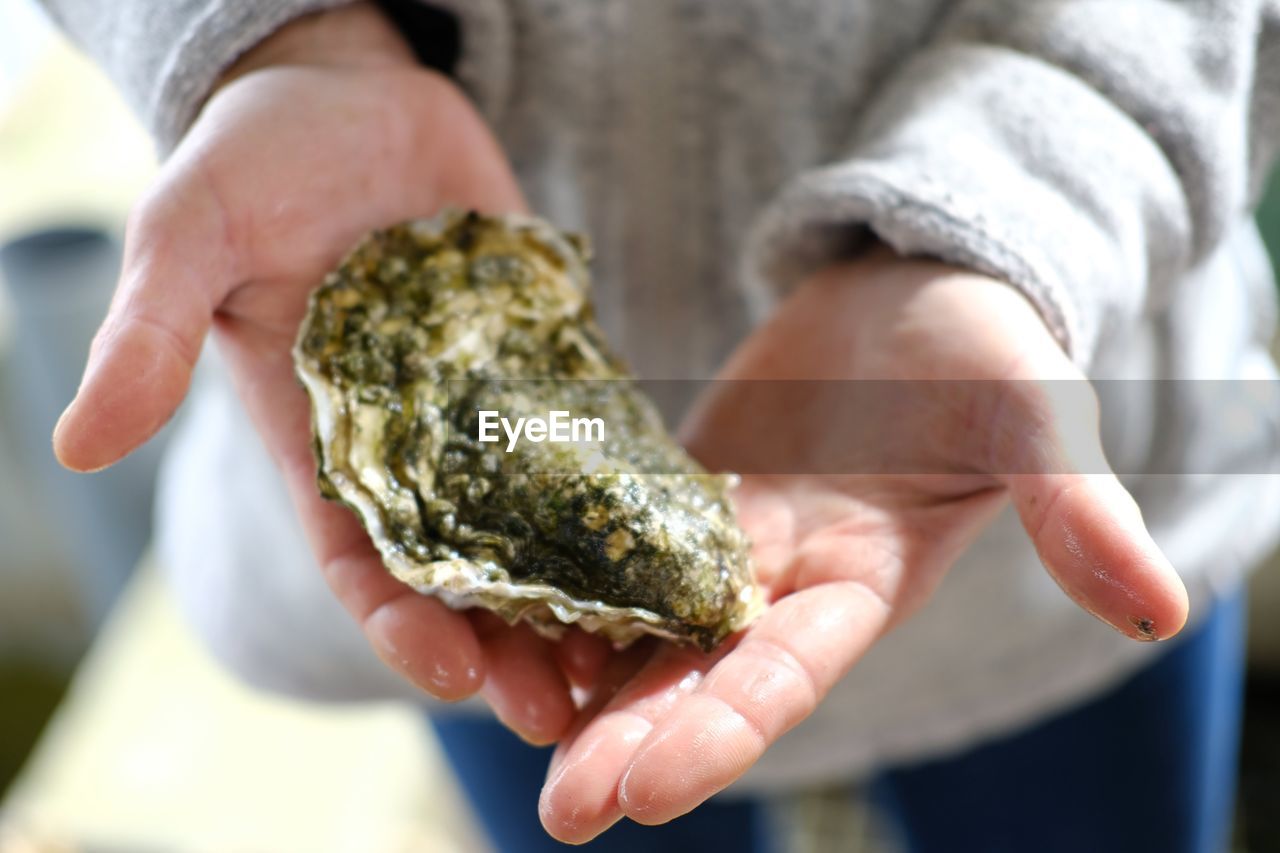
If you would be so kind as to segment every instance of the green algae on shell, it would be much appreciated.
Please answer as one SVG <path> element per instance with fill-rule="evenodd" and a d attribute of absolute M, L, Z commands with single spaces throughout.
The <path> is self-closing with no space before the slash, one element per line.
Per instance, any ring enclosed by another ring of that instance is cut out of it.
<path fill-rule="evenodd" d="M 513 624 L 522 619 L 552 638 L 571 623 L 625 645 L 645 633 L 710 648 L 754 618 L 761 606 L 748 559 L 749 546 L 728 497 L 732 476 L 705 472 L 668 434 L 652 402 L 637 388 L 593 319 L 584 243 L 533 217 L 491 217 L 453 211 L 370 233 L 313 294 L 294 350 L 296 369 L 311 398 L 320 490 L 356 511 L 391 573 L 405 584 L 457 607 L 485 607 Z M 603 422 L 603 440 L 568 442 L 479 442 L 480 411 L 525 415 L 561 411 Z"/>

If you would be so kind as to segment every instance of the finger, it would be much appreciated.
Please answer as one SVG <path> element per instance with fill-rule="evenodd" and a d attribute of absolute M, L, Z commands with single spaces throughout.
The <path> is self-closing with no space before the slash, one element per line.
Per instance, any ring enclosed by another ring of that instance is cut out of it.
<path fill-rule="evenodd" d="M 53 443 L 58 460 L 72 470 L 91 471 L 111 465 L 147 440 L 164 425 L 184 397 L 215 307 L 236 282 L 239 250 L 218 199 L 196 173 L 177 164 L 133 213 L 128 227 L 122 272 L 114 299 L 92 345 L 81 386 L 55 428 Z"/>
<path fill-rule="evenodd" d="M 361 625 L 368 641 L 380 659 L 393 670 L 434 697 L 446 701 L 460 700 L 475 693 L 485 682 L 484 653 L 463 613 L 451 610 L 436 598 L 422 595 L 404 586 L 388 574 L 377 554 L 365 542 L 357 553 L 329 560 L 323 566 L 326 579 L 337 596 Z"/>
<path fill-rule="evenodd" d="M 311 451 L 310 411 L 306 395 L 295 379 L 287 346 L 282 346 L 277 332 L 261 329 L 246 322 L 222 318 L 216 327 L 236 390 L 283 476 L 310 544 L 330 589 L 362 628 L 376 653 L 387 665 L 430 694 L 450 702 L 478 692 L 485 680 L 485 654 L 466 614 L 450 609 L 437 599 L 414 592 L 390 575 L 370 543 L 369 537 L 350 510 L 323 499 L 316 487 L 316 464 Z"/>
<path fill-rule="evenodd" d="M 495 618 L 498 625 L 482 638 L 488 675 L 481 693 L 500 720 L 524 740 L 535 745 L 549 744 L 559 739 L 573 720 L 576 710 L 567 681 L 557 661 L 553 646 L 525 625 L 511 627 Z"/>
<path fill-rule="evenodd" d="M 554 649 L 557 661 L 565 676 L 574 687 L 589 688 L 595 684 L 608 660 L 612 650 L 609 642 L 600 636 L 575 628 L 570 628 L 561 640 L 555 644 Z"/>
<path fill-rule="evenodd" d="M 1048 474 L 1011 476 L 1007 481 L 1016 507 L 1044 565 L 1056 581 L 1082 608 L 1134 639 L 1149 641 L 1166 639 L 1178 633 L 1187 621 L 1188 598 L 1181 580 L 1149 534 L 1131 497 L 1113 475 Z"/>
<path fill-rule="evenodd" d="M 766 748 L 815 709 L 816 705 L 884 630 L 891 611 L 885 601 L 860 582 L 842 581 L 811 588 L 783 598 L 772 607 L 725 658 L 645 736 L 626 767 L 619 784 L 618 804 L 627 816 L 643 824 L 660 824 L 686 813 L 734 781 L 758 760 Z"/>
<path fill-rule="evenodd" d="M 606 660 L 572 726 L 556 749 L 548 768 L 548 777 L 554 775 L 578 736 L 602 711 L 610 705 L 622 690 L 643 691 L 642 681 L 635 676 L 652 661 L 670 656 L 680 657 L 682 653 L 678 648 L 664 644 L 652 637 L 643 637 L 625 649 L 611 654 Z M 697 652 L 687 651 L 683 660 L 686 667 L 697 668 L 697 664 L 689 664 L 690 660 L 696 661 L 706 657 Z"/>
<path fill-rule="evenodd" d="M 286 469 L 290 492 L 307 528 L 325 578 L 333 593 L 358 623 L 379 659 L 412 683 L 440 700 L 457 701 L 478 692 L 486 680 L 485 652 L 465 613 L 450 609 L 437 598 L 422 595 L 396 580 L 386 569 L 361 526 L 346 508 L 325 502 L 314 487 L 314 462 L 293 461 Z"/>
<path fill-rule="evenodd" d="M 568 843 L 583 843 L 606 829 L 623 816 L 618 804 L 618 784 L 623 770 L 638 744 L 680 699 L 695 689 L 712 660 L 699 652 L 663 645 L 651 658 L 648 648 L 634 649 L 610 659 L 591 700 L 580 714 L 574 730 L 556 751 L 548 769 L 548 777 L 538 804 L 543 827 L 555 838 Z"/>
<path fill-rule="evenodd" d="M 1107 465 L 1098 429 L 1098 401 L 1089 383 L 1082 380 L 1041 383 L 1012 382 L 1005 391 L 995 429 L 994 463 L 1010 493 L 1023 524 L 1051 576 L 1081 607 L 1132 638 L 1147 641 L 1170 638 L 1184 626 L 1189 606 L 1184 585 L 1147 530 L 1138 506 Z"/>

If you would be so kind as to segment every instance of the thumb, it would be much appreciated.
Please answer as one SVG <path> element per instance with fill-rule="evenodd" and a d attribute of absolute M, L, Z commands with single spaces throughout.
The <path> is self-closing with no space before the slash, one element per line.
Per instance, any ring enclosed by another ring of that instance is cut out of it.
<path fill-rule="evenodd" d="M 107 316 L 93 341 L 80 388 L 56 426 L 53 435 L 54 452 L 63 465 L 77 471 L 94 471 L 114 463 L 146 441 L 167 422 L 184 397 L 214 310 L 233 285 L 237 254 L 218 198 L 197 170 L 179 171 L 164 178 L 135 209 L 128 225 L 121 277 Z"/>
<path fill-rule="evenodd" d="M 1015 381 L 1006 385 L 996 427 L 993 460 L 1024 526 L 1048 572 L 1080 606 L 1134 639 L 1149 641 L 1165 639 L 1179 632 L 1187 619 L 1188 601 L 1183 583 L 1148 532 L 1138 506 L 1108 466 L 1100 440 L 1097 396 L 1083 377 L 1038 383 Z"/>

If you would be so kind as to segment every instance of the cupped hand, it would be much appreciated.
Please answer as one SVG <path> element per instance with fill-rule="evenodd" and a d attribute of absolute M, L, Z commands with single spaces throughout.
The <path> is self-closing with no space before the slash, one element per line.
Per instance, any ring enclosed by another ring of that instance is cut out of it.
<path fill-rule="evenodd" d="M 525 205 L 500 149 L 464 96 L 443 77 L 417 67 L 400 37 L 368 6 L 358 4 L 284 29 L 238 66 L 206 106 L 129 221 L 122 277 L 107 317 L 94 341 L 80 390 L 55 430 L 55 450 L 63 463 L 76 470 L 97 470 L 118 460 L 159 430 L 184 397 L 202 343 L 212 325 L 240 395 L 285 478 L 320 566 L 335 593 L 361 624 L 380 658 L 440 699 L 460 699 L 481 689 L 500 717 L 528 740 L 545 743 L 560 736 L 575 712 L 565 674 L 593 647 L 578 636 L 558 647 L 483 614 L 451 611 L 436 599 L 415 594 L 388 575 L 352 512 L 320 499 L 311 449 L 308 402 L 292 371 L 291 350 L 309 293 L 364 232 L 452 205 L 492 212 L 518 211 Z"/>
<path fill-rule="evenodd" d="M 949 566 L 1009 499 L 1049 573 L 1080 606 L 1137 640 L 1163 639 L 1176 633 L 1186 620 L 1187 600 L 1181 582 L 1150 537 L 1135 503 L 1107 467 L 1099 441 L 1096 397 L 1028 302 L 1007 284 L 938 264 L 906 261 L 881 248 L 856 263 L 827 270 L 794 293 L 731 359 L 687 423 L 685 440 L 692 453 L 712 469 L 746 471 L 735 497 L 741 521 L 753 540 L 756 569 L 771 602 L 763 616 L 713 656 L 668 646 L 618 657 L 607 664 L 593 698 L 552 760 L 539 807 L 544 825 L 556 838 L 577 843 L 592 838 L 624 815 L 647 825 L 664 822 L 687 812 L 743 774 L 775 740 L 811 713 L 831 687 L 887 630 L 921 606 Z"/>

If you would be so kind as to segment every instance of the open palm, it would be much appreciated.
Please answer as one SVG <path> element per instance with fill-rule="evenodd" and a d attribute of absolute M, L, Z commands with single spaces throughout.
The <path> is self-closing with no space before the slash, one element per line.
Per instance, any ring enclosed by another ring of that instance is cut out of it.
<path fill-rule="evenodd" d="M 624 815 L 644 823 L 662 823 L 696 806 L 744 773 L 778 737 L 809 715 L 831 687 L 885 631 L 923 605 L 942 575 L 1008 498 L 1012 501 L 1049 572 L 1081 606 L 1138 640 L 1160 639 L 1178 632 L 1186 617 L 1186 591 L 1143 527 L 1137 507 L 1106 466 L 1098 440 L 1096 399 L 1029 304 L 1008 285 L 938 264 L 906 261 L 883 249 L 850 266 L 833 268 L 795 293 L 731 360 L 685 426 L 689 450 L 711 468 L 746 471 L 735 499 L 772 605 L 728 649 L 711 657 L 669 646 L 620 656 L 606 664 L 599 690 L 552 761 L 540 808 L 549 832 L 565 841 L 587 841 Z"/>
<path fill-rule="evenodd" d="M 59 424 L 54 441 L 59 458 L 70 467 L 87 471 L 109 465 L 147 439 L 168 419 L 186 392 L 193 366 L 211 324 L 248 411 L 283 473 L 319 563 L 335 593 L 362 626 L 383 660 L 439 698 L 457 699 L 482 689 L 501 718 L 530 740 L 546 742 L 560 736 L 575 711 L 565 676 L 581 637 L 553 647 L 524 627 L 513 629 L 486 614 L 453 612 L 435 599 L 413 593 L 390 577 L 351 512 L 322 500 L 316 488 L 307 399 L 294 377 L 290 351 L 310 292 L 365 231 L 454 205 L 494 212 L 520 210 L 523 201 L 501 153 L 465 97 L 445 79 L 406 60 L 356 68 L 283 66 L 254 71 L 229 83 L 212 99 L 129 222 L 124 270 L 114 303 L 94 344 L 80 393 Z"/>

